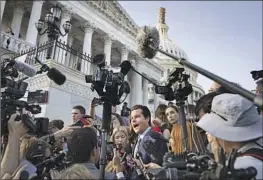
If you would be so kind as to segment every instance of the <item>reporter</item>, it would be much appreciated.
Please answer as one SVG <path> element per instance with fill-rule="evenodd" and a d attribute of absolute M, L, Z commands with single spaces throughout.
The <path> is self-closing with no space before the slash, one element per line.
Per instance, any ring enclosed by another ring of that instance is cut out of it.
<path fill-rule="evenodd" d="M 244 98 L 239 95 L 231 94 L 223 94 L 214 97 L 211 108 L 210 112 L 203 115 L 197 124 L 201 128 L 211 135 L 211 137 L 214 137 L 213 141 L 224 149 L 225 153 L 230 154 L 233 148 L 238 149 L 239 155 L 236 160 L 234 164 L 234 169 L 247 168 L 251 166 L 257 168 L 257 174 L 256 179 L 262 179 L 262 164 L 263 158 L 262 154 L 263 150 L 262 143 L 262 120 L 261 116 L 259 116 L 255 107 L 251 102 Z"/>

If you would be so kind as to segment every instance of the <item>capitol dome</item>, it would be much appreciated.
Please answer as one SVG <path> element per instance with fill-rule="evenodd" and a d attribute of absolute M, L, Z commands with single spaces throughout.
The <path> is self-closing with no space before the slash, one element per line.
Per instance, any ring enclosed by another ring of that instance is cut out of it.
<path fill-rule="evenodd" d="M 169 27 L 165 24 L 165 8 L 161 8 L 159 9 L 158 20 L 157 29 L 158 29 L 160 37 L 160 48 L 165 51 L 172 54 L 177 57 L 179 58 L 183 58 L 188 60 L 186 53 L 184 52 L 182 48 L 173 43 L 171 39 L 169 39 L 168 35 L 168 31 Z"/>
<path fill-rule="evenodd" d="M 158 15 L 158 23 L 156 26 L 159 32 L 160 40 L 160 48 L 168 53 L 172 54 L 175 56 L 179 58 L 183 58 L 189 61 L 189 59 L 184 51 L 184 50 L 174 43 L 173 42 L 168 36 L 168 31 L 169 27 L 168 26 L 165 22 L 165 8 L 160 7 Z M 184 66 L 183 68 L 185 69 L 184 73 L 190 75 L 190 77 L 188 80 L 190 84 L 191 84 L 193 88 L 193 92 L 188 96 L 187 103 L 193 105 L 195 104 L 195 101 L 205 94 L 205 92 L 200 84 L 197 83 L 198 74 L 194 71 L 191 69 Z M 160 80 L 161 83 L 165 82 L 165 81 L 170 74 L 175 68 L 182 67 L 177 61 L 159 52 L 158 52 L 154 60 L 156 62 L 165 69 L 163 72 L 162 77 Z M 154 95 L 154 87 L 150 86 L 152 87 L 149 87 L 149 101 L 156 101 L 153 99 Z M 158 102 L 154 102 L 157 104 L 164 104 L 168 103 L 164 100 L 164 98 L 160 96 Z"/>

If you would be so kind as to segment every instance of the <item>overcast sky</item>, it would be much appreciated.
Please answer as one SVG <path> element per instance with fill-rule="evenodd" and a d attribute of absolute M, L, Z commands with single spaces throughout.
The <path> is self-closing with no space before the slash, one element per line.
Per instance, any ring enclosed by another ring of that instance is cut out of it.
<path fill-rule="evenodd" d="M 212 2 L 206 1 L 195 1 L 193 2 L 187 1 L 120 1 L 119 2 L 132 18 L 139 26 L 146 25 L 156 25 L 157 21 L 158 9 L 162 7 L 166 8 L 166 23 L 169 27 L 168 35 L 173 42 L 184 49 L 191 62 L 229 80 L 240 84 L 247 89 L 251 90 L 255 88 L 255 84 L 249 71 L 262 69 L 262 2 L 256 1 L 247 2 L 239 1 L 228 2 L 226 1 L 216 1 Z M 210 86 L 212 81 L 203 76 L 199 75 L 198 81 L 206 91 Z"/>

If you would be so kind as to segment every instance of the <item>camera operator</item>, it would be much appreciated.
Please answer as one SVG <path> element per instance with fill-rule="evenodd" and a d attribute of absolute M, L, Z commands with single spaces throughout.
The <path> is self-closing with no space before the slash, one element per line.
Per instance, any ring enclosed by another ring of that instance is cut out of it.
<path fill-rule="evenodd" d="M 1 163 L 1 177 L 2 179 L 5 174 L 9 174 L 10 175 L 5 175 L 10 177 L 15 171 L 17 168 L 20 162 L 19 154 L 20 146 L 20 138 L 26 134 L 27 130 L 23 124 L 22 121 L 15 121 L 16 118 L 18 114 L 13 114 L 8 121 L 8 132 L 9 130 L 8 139 L 8 143 L 3 157 Z"/>
<path fill-rule="evenodd" d="M 73 164 L 81 164 L 83 165 L 89 170 L 93 177 L 95 179 L 99 178 L 100 171 L 95 165 L 99 159 L 100 155 L 100 147 L 97 139 L 97 135 L 95 131 L 91 128 L 89 127 L 85 127 L 83 128 L 79 128 L 74 130 L 70 136 L 67 141 L 68 149 L 68 155 L 70 159 Z M 105 172 L 105 179 L 125 179 L 123 173 L 118 171 L 121 171 L 121 167 L 118 163 L 118 157 L 115 156 L 114 164 L 116 167 L 116 175 L 112 173 Z"/>
<path fill-rule="evenodd" d="M 121 112 L 121 116 L 125 117 L 129 117 L 130 113 L 130 108 L 128 108 L 128 103 L 126 102 L 124 102 L 122 108 Z"/>
<path fill-rule="evenodd" d="M 256 179 L 262 179 L 262 163 L 263 159 L 262 136 L 262 119 L 258 114 L 254 106 L 251 102 L 244 98 L 239 95 L 231 94 L 222 94 L 214 97 L 212 103 L 211 108 L 209 112 L 204 114 L 200 113 L 198 114 L 201 116 L 199 121 L 196 125 L 206 131 L 209 136 L 212 148 L 214 154 L 218 154 L 216 151 L 217 147 L 222 147 L 226 154 L 230 154 L 234 148 L 238 150 L 238 156 L 234 164 L 234 168 L 236 169 L 252 167 L 255 167 L 257 171 Z"/>

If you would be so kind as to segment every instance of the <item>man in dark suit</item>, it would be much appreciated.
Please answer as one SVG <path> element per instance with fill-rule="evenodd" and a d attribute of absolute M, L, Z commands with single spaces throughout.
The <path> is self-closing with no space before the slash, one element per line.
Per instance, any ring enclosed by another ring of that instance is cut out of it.
<path fill-rule="evenodd" d="M 68 149 L 68 154 L 73 164 L 81 164 L 85 166 L 90 172 L 92 175 L 94 179 L 99 179 L 100 171 L 95 165 L 99 159 L 100 155 L 100 149 L 98 145 L 97 135 L 94 129 L 93 129 L 89 127 L 85 127 L 87 128 L 82 128 L 74 129 L 74 130 L 71 135 L 68 139 L 67 141 Z M 111 173 L 105 172 L 105 178 L 103 178 L 108 180 L 117 179 L 121 179 L 121 180 L 125 179 L 123 173 L 118 171 L 117 175 Z"/>
<path fill-rule="evenodd" d="M 149 151 L 150 150 L 144 147 L 147 147 L 147 141 L 152 147 L 150 148 L 154 149 L 158 149 L 159 157 L 163 157 L 163 155 L 167 152 L 168 152 L 167 142 L 164 141 L 163 138 L 157 138 L 160 137 L 159 133 L 153 131 L 151 127 L 151 114 L 148 108 L 148 107 L 141 105 L 136 105 L 131 108 L 131 123 L 132 129 L 138 136 L 137 135 L 137 140 L 133 150 L 133 156 L 138 159 L 138 154 L 145 165 L 146 164 L 153 162 L 157 163 L 156 162 L 156 160 Z M 162 165 L 162 160 L 158 159 L 158 164 Z M 156 136 L 154 138 L 149 134 Z"/>

